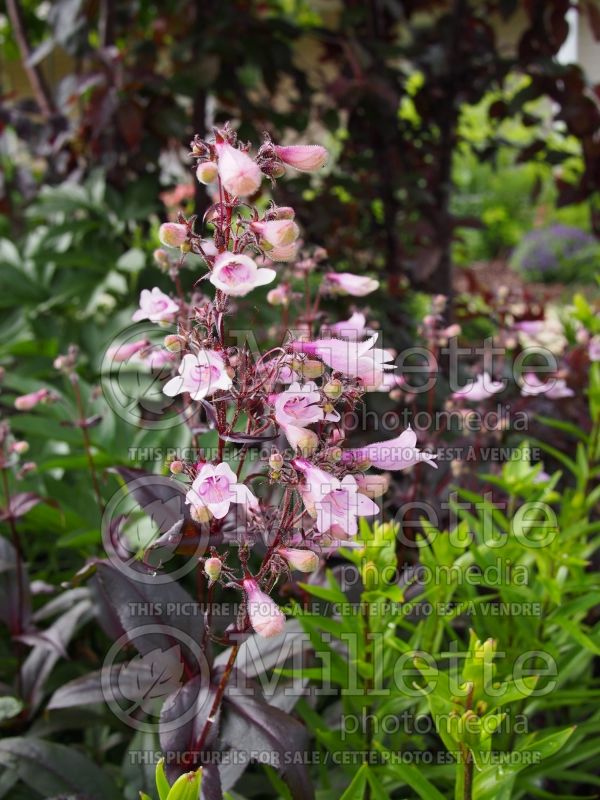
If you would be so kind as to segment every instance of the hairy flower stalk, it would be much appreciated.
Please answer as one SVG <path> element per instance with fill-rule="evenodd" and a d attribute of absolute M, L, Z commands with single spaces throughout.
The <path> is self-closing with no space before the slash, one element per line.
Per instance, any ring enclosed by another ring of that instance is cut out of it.
<path fill-rule="evenodd" d="M 314 173 L 325 164 L 327 152 L 322 146 L 278 146 L 267 138 L 254 156 L 227 125 L 207 141 L 196 137 L 192 143 L 193 168 L 199 182 L 211 185 L 212 206 L 206 211 L 202 230 L 198 219 L 163 224 L 159 239 L 168 248 L 180 248 L 177 263 L 167 254 L 168 268 L 177 285 L 177 300 L 156 288 L 143 291 L 134 319 L 178 326 L 165 338 L 165 351 L 173 360 L 173 373 L 163 386 L 163 393 L 172 398 L 194 432 L 207 423 L 217 431 L 217 448 L 201 450 L 196 461 L 172 460 L 173 480 L 185 481 L 190 516 L 201 529 L 224 542 L 198 561 L 202 579 L 210 582 L 210 598 L 220 586 L 239 591 L 240 609 L 235 625 L 225 635 L 235 645 L 212 704 L 216 713 L 232 669 L 239 636 L 249 631 L 268 638 L 284 631 L 286 615 L 271 596 L 282 575 L 317 570 L 324 547 L 356 537 L 359 517 L 375 517 L 380 509 L 374 499 L 383 496 L 390 478 L 379 473 L 366 473 L 369 465 L 388 470 L 401 469 L 423 460 L 435 467 L 430 457 L 416 448 L 416 435 L 408 430 L 395 439 L 362 448 L 343 449 L 346 437 L 344 419 L 368 391 L 378 391 L 394 368 L 393 354 L 377 346 L 378 334 L 371 335 L 365 314 L 357 310 L 345 323 L 326 319 L 320 334 L 313 338 L 319 303 L 331 293 L 361 297 L 379 288 L 376 279 L 336 272 L 326 266 L 327 255 L 323 248 L 299 252 L 300 229 L 293 208 L 251 203 L 266 183 L 284 175 L 287 167 Z M 297 315 L 281 341 L 256 358 L 247 344 L 228 336 L 228 324 L 245 297 L 254 293 L 268 295 L 269 302 Z M 179 274 L 185 268 L 188 252 L 200 258 L 204 268 L 196 275 L 195 289 L 213 295 L 184 298 Z M 203 748 L 214 714 L 196 740 L 197 752 Z M 319 291 L 311 296 L 310 272 L 321 277 Z M 223 638 L 208 618 L 208 636 L 220 642 Z"/>

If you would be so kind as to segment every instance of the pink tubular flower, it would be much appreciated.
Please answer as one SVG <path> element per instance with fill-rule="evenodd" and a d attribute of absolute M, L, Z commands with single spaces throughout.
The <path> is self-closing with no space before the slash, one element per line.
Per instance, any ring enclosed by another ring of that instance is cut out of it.
<path fill-rule="evenodd" d="M 283 262 L 290 262 L 296 259 L 298 251 L 298 244 L 294 242 L 290 244 L 273 248 L 267 251 L 267 255 L 272 261 Z"/>
<path fill-rule="evenodd" d="M 127 361 L 143 349 L 147 348 L 150 344 L 149 339 L 142 339 L 135 342 L 123 344 L 112 347 L 107 350 L 106 355 L 107 358 L 115 362 L 123 362 Z"/>
<path fill-rule="evenodd" d="M 290 424 L 281 424 L 281 427 L 291 447 L 305 456 L 311 455 L 318 448 L 319 442 L 317 434 L 313 431 L 309 429 Z"/>
<path fill-rule="evenodd" d="M 353 475 L 347 475 L 341 480 L 301 458 L 297 458 L 291 463 L 303 473 L 306 481 L 305 487 L 301 491 L 307 511 L 316 518 L 317 529 L 323 534 L 329 533 L 339 537 L 355 536 L 358 532 L 357 516 L 372 516 L 378 513 L 378 507 L 370 498 L 359 492 L 356 480 Z"/>
<path fill-rule="evenodd" d="M 327 162 L 328 153 L 326 149 L 319 145 L 303 145 L 281 146 L 274 145 L 274 149 L 278 157 L 286 164 L 300 171 L 304 171 L 311 172 L 319 170 Z"/>
<path fill-rule="evenodd" d="M 531 396 L 544 395 L 549 399 L 560 399 L 574 396 L 574 391 L 568 387 L 564 379 L 553 378 L 547 383 L 541 382 L 535 373 L 526 373 L 521 388 L 521 394 L 524 396 Z"/>
<path fill-rule="evenodd" d="M 288 389 L 275 396 L 274 402 L 275 418 L 279 425 L 293 425 L 303 427 L 325 419 L 325 414 L 320 405 L 321 397 L 315 383 L 309 382 L 302 386 L 299 382 L 293 382 Z"/>
<path fill-rule="evenodd" d="M 452 394 L 452 399 L 463 399 L 475 402 L 479 402 L 486 399 L 503 390 L 505 386 L 504 381 L 494 382 L 488 373 L 484 372 L 476 377 L 474 381 L 466 385 Z"/>
<path fill-rule="evenodd" d="M 186 503 L 190 505 L 197 510 L 207 509 L 216 519 L 223 519 L 228 512 L 232 503 L 241 504 L 249 508 L 258 508 L 258 500 L 250 490 L 242 483 L 238 483 L 236 475 L 228 464 L 222 462 L 216 466 L 206 463 L 202 467 L 186 495 Z"/>
<path fill-rule="evenodd" d="M 397 437 L 388 441 L 378 442 L 359 448 L 346 450 L 343 455 L 343 461 L 357 461 L 362 463 L 366 462 L 382 470 L 400 470 L 405 469 L 423 461 L 437 469 L 437 465 L 434 461 L 436 455 L 418 450 L 416 446 L 417 438 L 416 434 L 410 427 Z"/>
<path fill-rule="evenodd" d="M 14 402 L 15 408 L 20 411 L 27 411 L 32 409 L 40 403 L 44 403 L 50 400 L 52 396 L 50 390 L 47 388 L 42 388 L 33 392 L 17 397 Z"/>
<path fill-rule="evenodd" d="M 317 554 L 311 550 L 281 547 L 276 552 L 286 560 L 291 568 L 302 572 L 307 573 L 315 571 L 319 564 L 319 558 Z"/>
<path fill-rule="evenodd" d="M 329 272 L 325 274 L 325 287 L 330 290 L 338 294 L 343 294 L 361 297 L 366 295 L 378 289 L 380 284 L 378 280 L 365 276 L 360 276 L 349 273 L 343 273 Z"/>
<path fill-rule="evenodd" d="M 179 309 L 178 304 L 165 294 L 158 287 L 154 287 L 151 291 L 144 289 L 140 295 L 140 308 L 132 315 L 132 321 L 137 322 L 146 319 L 153 323 L 172 322 Z"/>
<path fill-rule="evenodd" d="M 247 578 L 242 582 L 246 597 L 247 610 L 251 625 L 255 632 L 259 635 L 266 638 L 275 636 L 283 632 L 285 625 L 286 619 L 284 614 L 270 596 L 261 591 L 255 580 L 251 578 Z"/>
<path fill-rule="evenodd" d="M 218 172 L 224 188 L 228 193 L 237 197 L 241 197 L 253 194 L 259 189 L 262 179 L 262 174 L 260 169 L 253 159 L 246 153 L 225 142 L 217 142 L 216 147 L 218 158 Z"/>
<path fill-rule="evenodd" d="M 179 367 L 179 376 L 171 379 L 163 388 L 163 393 L 172 397 L 182 393 L 189 393 L 192 400 L 199 400 L 211 395 L 218 390 L 228 390 L 232 384 L 232 379 L 227 373 L 225 364 L 221 356 L 213 350 L 202 350 L 195 354 L 185 354 Z"/>
<path fill-rule="evenodd" d="M 175 353 L 163 348 L 158 348 L 151 351 L 145 356 L 143 358 L 143 363 L 150 367 L 150 368 L 159 370 L 173 362 L 176 357 Z"/>
<path fill-rule="evenodd" d="M 366 318 L 364 314 L 356 311 L 349 319 L 332 325 L 328 328 L 333 335 L 348 339 L 355 341 L 363 337 L 366 332 Z"/>
<path fill-rule="evenodd" d="M 313 342 L 296 341 L 292 343 L 292 351 L 318 357 L 333 369 L 346 375 L 360 379 L 367 390 L 375 390 L 383 383 L 385 370 L 394 369 L 394 365 L 387 364 L 394 356 L 387 351 L 373 346 L 379 336 L 375 333 L 372 337 L 360 343 L 337 339 L 320 339 Z"/>
<path fill-rule="evenodd" d="M 263 246 L 266 244 L 269 248 L 277 248 L 289 246 L 295 242 L 299 234 L 299 229 L 297 225 L 293 220 L 287 219 L 262 222 L 253 222 L 250 226 L 251 230 L 258 235 L 261 239 Z"/>
<path fill-rule="evenodd" d="M 276 276 L 275 270 L 268 268 L 259 268 L 252 258 L 242 254 L 234 254 L 225 252 L 216 257 L 209 281 L 218 289 L 231 296 L 246 296 L 252 289 L 272 282 Z"/>
<path fill-rule="evenodd" d="M 159 229 L 159 240 L 163 245 L 171 247 L 179 247 L 186 242 L 188 233 L 187 226 L 182 224 L 174 223 L 163 223 Z"/>

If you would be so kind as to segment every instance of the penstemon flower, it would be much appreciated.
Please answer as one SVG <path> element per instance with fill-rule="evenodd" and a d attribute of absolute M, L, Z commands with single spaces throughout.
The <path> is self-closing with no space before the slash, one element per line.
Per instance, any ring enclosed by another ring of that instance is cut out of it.
<path fill-rule="evenodd" d="M 135 322 L 141 321 L 147 319 L 151 322 L 156 323 L 168 323 L 173 321 L 179 310 L 179 305 L 155 286 L 151 291 L 143 289 L 140 296 L 140 308 L 133 314 L 132 319 Z"/>
<path fill-rule="evenodd" d="M 247 202 L 248 197 L 262 191 L 264 176 L 273 181 L 285 174 L 285 166 L 309 172 L 320 169 L 328 157 L 324 147 L 308 145 L 278 146 L 267 137 L 255 156 L 227 125 L 206 141 L 196 137 L 192 143 L 193 169 L 199 182 L 212 185 L 209 191 L 212 202 L 202 220 L 179 218 L 160 227 L 161 243 L 181 249 L 175 258 L 161 250 L 158 265 L 176 281 L 177 301 L 157 289 L 143 291 L 133 319 L 175 323 L 178 331 L 169 333 L 162 349 L 137 342 L 114 355 L 118 358 L 139 352 L 146 363 L 173 369 L 163 388 L 189 425 L 200 452 L 191 462 L 177 457 L 170 462 L 172 479 L 185 484 L 185 497 L 191 519 L 217 544 L 198 563 L 200 581 L 208 581 L 211 596 L 222 587 L 237 591 L 242 601 L 235 621 L 225 636 L 245 635 L 252 630 L 261 637 L 275 636 L 285 630 L 285 615 L 271 596 L 281 575 L 296 570 L 307 573 L 317 570 L 322 554 L 332 552 L 339 541 L 352 546 L 360 518 L 370 518 L 380 513 L 375 499 L 383 497 L 391 479 L 388 473 L 368 474 L 367 469 L 400 470 L 424 461 L 435 467 L 434 456 L 417 449 L 415 433 L 409 429 L 394 439 L 360 447 L 346 446 L 347 417 L 367 392 L 398 385 L 402 378 L 394 378 L 394 354 L 377 345 L 380 336 L 369 329 L 366 313 L 358 310 L 343 322 L 331 322 L 319 304 L 332 294 L 362 297 L 376 290 L 380 284 L 373 278 L 331 271 L 324 248 L 303 249 L 293 208 Z M 257 357 L 246 344 L 232 346 L 226 323 L 241 304 L 240 299 L 254 292 L 252 307 L 260 307 L 261 293 L 271 305 L 280 307 L 281 343 Z M 190 252 L 203 266 L 194 279 L 195 294 L 186 299 L 180 273 Z M 201 433 L 207 424 L 214 429 L 217 446 L 203 449 Z M 207 636 L 218 642 L 224 639 L 207 618 Z M 247 464 L 247 455 L 259 453 L 261 457 Z M 233 461 L 231 445 L 239 447 Z"/>
<path fill-rule="evenodd" d="M 192 400 L 199 400 L 209 396 L 220 390 L 226 390 L 231 387 L 232 381 L 222 357 L 216 351 L 202 350 L 196 354 L 185 354 L 179 367 L 179 377 L 172 378 L 163 388 L 163 392 L 167 395 L 172 397 L 183 393 L 188 393 Z"/>

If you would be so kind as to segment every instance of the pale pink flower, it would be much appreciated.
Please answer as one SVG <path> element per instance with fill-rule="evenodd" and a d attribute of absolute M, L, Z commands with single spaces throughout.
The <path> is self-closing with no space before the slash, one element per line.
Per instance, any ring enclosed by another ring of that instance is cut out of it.
<path fill-rule="evenodd" d="M 466 385 L 452 394 L 452 399 L 463 399 L 475 402 L 479 402 L 484 400 L 503 390 L 505 387 L 504 381 L 494 382 L 488 373 L 484 372 L 476 377 L 474 381 Z"/>
<path fill-rule="evenodd" d="M 319 170 L 326 163 L 328 155 L 327 149 L 319 145 L 303 145 L 281 146 L 274 145 L 274 149 L 278 157 L 286 164 L 300 171 L 304 171 L 311 172 Z"/>
<path fill-rule="evenodd" d="M 210 580 L 212 584 L 218 579 L 221 573 L 222 569 L 222 561 L 217 557 L 209 557 L 204 563 L 204 571 L 207 576 Z"/>
<path fill-rule="evenodd" d="M 325 274 L 325 288 L 338 294 L 357 296 L 362 297 L 378 289 L 380 284 L 378 280 L 365 276 L 360 276 L 350 273 L 343 273 L 329 272 Z"/>
<path fill-rule="evenodd" d="M 162 292 L 158 287 L 154 287 L 151 291 L 144 289 L 140 295 L 140 308 L 132 315 L 132 321 L 136 322 L 146 319 L 154 323 L 172 322 L 179 309 L 178 304 L 167 295 Z"/>
<path fill-rule="evenodd" d="M 163 223 L 159 229 L 159 240 L 163 245 L 171 247 L 179 247 L 186 242 L 188 234 L 188 230 L 186 225 L 177 223 Z"/>
<path fill-rule="evenodd" d="M 160 348 L 151 350 L 147 355 L 143 357 L 143 362 L 152 369 L 156 369 L 158 370 L 172 363 L 177 358 L 176 354 L 167 350 L 167 349 Z"/>
<path fill-rule="evenodd" d="M 265 244 L 270 248 L 277 248 L 286 247 L 294 243 L 298 237 L 299 233 L 299 229 L 297 225 L 293 220 L 287 219 L 270 221 L 256 222 L 251 223 L 250 229 L 260 237 L 263 247 Z"/>
<path fill-rule="evenodd" d="M 253 194 L 259 189 L 262 179 L 262 173 L 255 161 L 246 153 L 232 146 L 226 142 L 217 142 L 216 147 L 218 158 L 218 172 L 224 188 L 228 193 L 237 197 L 241 197 Z"/>
<path fill-rule="evenodd" d="M 311 455 L 318 448 L 319 442 L 319 438 L 315 432 L 306 428 L 291 424 L 281 424 L 280 426 L 286 437 L 291 447 L 298 452 L 305 456 Z"/>
<path fill-rule="evenodd" d="M 590 340 L 588 348 L 588 353 L 590 361 L 596 362 L 600 360 L 600 335 L 596 335 Z"/>
<path fill-rule="evenodd" d="M 243 586 L 246 596 L 246 604 L 251 626 L 258 635 L 267 638 L 280 634 L 284 630 L 286 619 L 284 614 L 270 596 L 261 591 L 255 580 L 247 577 L 243 582 Z"/>
<path fill-rule="evenodd" d="M 360 312 L 354 312 L 348 320 L 336 323 L 328 327 L 328 331 L 335 336 L 355 341 L 362 338 L 367 333 L 366 324 L 366 318 L 364 314 Z"/>
<path fill-rule="evenodd" d="M 242 254 L 234 254 L 225 252 L 216 257 L 209 281 L 218 289 L 231 296 L 245 296 L 255 288 L 272 282 L 276 276 L 275 270 L 268 268 L 259 268 L 252 258 Z"/>
<path fill-rule="evenodd" d="M 358 529 L 357 520 L 358 516 L 372 516 L 378 513 L 378 507 L 370 498 L 359 492 L 356 480 L 353 475 L 347 475 L 341 480 L 301 458 L 297 458 L 292 462 L 296 468 L 304 474 L 306 484 L 300 489 L 308 512 L 315 517 L 318 531 L 323 534 L 330 533 L 336 536 L 356 536 Z"/>
<path fill-rule="evenodd" d="M 190 505 L 195 509 L 206 509 L 217 519 L 223 519 L 228 512 L 232 503 L 239 504 L 254 509 L 258 508 L 258 500 L 250 490 L 242 483 L 238 483 L 238 479 L 229 465 L 225 463 L 221 463 L 216 466 L 206 462 L 201 468 L 190 489 L 186 495 L 186 503 Z"/>
<path fill-rule="evenodd" d="M 212 161 L 207 161 L 205 162 L 200 162 L 197 167 L 196 172 L 197 179 L 201 184 L 206 185 L 212 184 L 217 180 L 218 174 L 218 167 L 216 163 Z"/>
<path fill-rule="evenodd" d="M 393 355 L 388 351 L 373 347 L 379 335 L 375 334 L 363 342 L 354 342 L 332 338 L 328 339 L 320 339 L 313 342 L 296 341 L 292 343 L 292 349 L 296 352 L 318 357 L 334 370 L 342 373 L 348 376 L 358 378 L 367 389 L 375 390 L 383 383 L 385 370 L 394 369 L 394 365 L 385 363 L 393 359 Z"/>
<path fill-rule="evenodd" d="M 137 341 L 129 343 L 126 343 L 109 348 L 106 353 L 107 358 L 115 362 L 123 362 L 127 361 L 142 350 L 148 347 L 150 343 L 148 339 L 142 339 Z"/>
<path fill-rule="evenodd" d="M 220 355 L 214 351 L 208 350 L 202 350 L 195 354 L 185 354 L 179 367 L 179 375 L 171 379 L 163 388 L 163 393 L 172 397 L 182 393 L 189 393 L 192 400 L 199 400 L 211 395 L 218 390 L 228 390 L 232 385 L 232 380 L 227 372 L 225 363 Z"/>
<path fill-rule="evenodd" d="M 325 419 L 325 414 L 320 405 L 321 397 L 316 385 L 311 381 L 304 385 L 294 381 L 288 389 L 278 394 L 274 397 L 275 418 L 279 425 L 293 425 L 303 427 Z"/>
<path fill-rule="evenodd" d="M 14 402 L 15 408 L 20 411 L 29 411 L 39 404 L 47 402 L 52 399 L 52 392 L 47 388 L 42 388 L 33 392 L 17 397 Z"/>
<path fill-rule="evenodd" d="M 547 382 L 542 382 L 535 373 L 525 373 L 521 387 L 521 392 L 522 396 L 531 396 L 544 395 L 549 399 L 560 399 L 574 396 L 574 391 L 567 386 L 565 379 L 552 378 Z"/>
<path fill-rule="evenodd" d="M 267 251 L 268 258 L 277 262 L 290 262 L 296 259 L 298 251 L 298 242 L 294 242 L 287 245 L 275 247 Z"/>
<path fill-rule="evenodd" d="M 271 290 L 267 294 L 267 301 L 270 305 L 277 306 L 285 306 L 289 305 L 290 297 L 290 286 L 282 283 L 281 285 Z"/>
<path fill-rule="evenodd" d="M 276 552 L 286 560 L 291 568 L 306 573 L 313 572 L 318 568 L 319 562 L 319 558 L 317 554 L 311 550 L 294 548 L 280 547 Z"/>
<path fill-rule="evenodd" d="M 345 451 L 342 459 L 347 462 L 357 461 L 363 464 L 367 462 L 371 465 L 383 470 L 391 470 L 396 471 L 411 467 L 420 462 L 425 462 L 437 469 L 437 465 L 434 461 L 436 455 L 421 451 L 416 447 L 417 439 L 416 433 L 410 427 L 396 438 Z"/>

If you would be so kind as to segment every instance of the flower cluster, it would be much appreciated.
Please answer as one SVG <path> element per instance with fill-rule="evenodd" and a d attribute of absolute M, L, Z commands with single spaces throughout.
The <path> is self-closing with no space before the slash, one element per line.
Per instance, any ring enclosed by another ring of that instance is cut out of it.
<path fill-rule="evenodd" d="M 146 320 L 159 325 L 176 324 L 178 331 L 165 337 L 165 352 L 177 360 L 162 392 L 181 401 L 191 426 L 204 418 L 217 429 L 218 448 L 194 463 L 172 462 L 171 472 L 187 482 L 186 499 L 193 521 L 212 534 L 223 533 L 227 547 L 221 552 L 214 546 L 202 564 L 211 586 L 219 583 L 240 590 L 244 599 L 236 628 L 241 631 L 251 628 L 262 637 L 281 633 L 286 617 L 269 596 L 280 575 L 295 569 L 306 573 L 317 569 L 326 549 L 356 537 L 359 517 L 373 517 L 380 511 L 375 499 L 385 491 L 389 477 L 367 470 L 403 470 L 421 462 L 436 466 L 432 456 L 417 449 L 416 434 L 409 429 L 392 439 L 357 448 L 346 447 L 345 417 L 367 392 L 390 386 L 394 354 L 378 345 L 379 335 L 368 328 L 366 314 L 357 309 L 347 321 L 328 324 L 317 308 L 328 295 L 347 295 L 359 299 L 378 289 L 378 281 L 368 276 L 337 272 L 328 267 L 326 251 L 300 252 L 300 231 L 293 208 L 250 202 L 261 192 L 264 179 L 276 180 L 289 168 L 309 172 L 317 171 L 327 162 L 327 150 L 317 145 L 276 146 L 268 137 L 254 156 L 227 125 L 208 142 L 195 137 L 190 148 L 197 180 L 206 185 L 214 200 L 204 218 L 212 236 L 197 230 L 197 220 L 182 217 L 161 226 L 159 236 L 164 248 L 156 257 L 177 278 L 189 252 L 201 258 L 205 268 L 195 285 L 213 287 L 214 297 L 187 302 L 181 292 L 172 298 L 157 288 L 143 291 L 133 321 Z M 294 279 L 303 278 L 305 298 L 293 327 L 287 326 L 280 344 L 256 358 L 246 346 L 230 346 L 224 320 L 235 310 L 238 299 L 275 282 L 279 275 L 280 284 L 268 292 L 268 302 L 288 308 L 294 296 Z M 268 449 L 263 459 L 248 468 L 247 457 L 257 445 Z M 315 297 L 310 296 L 309 273 L 322 276 Z M 235 443 L 240 447 L 235 460 L 225 458 L 225 443 Z M 142 339 L 121 355 L 126 358 L 145 349 Z M 238 566 L 232 564 L 230 543 L 237 543 Z M 169 251 L 177 250 L 177 264 Z"/>

